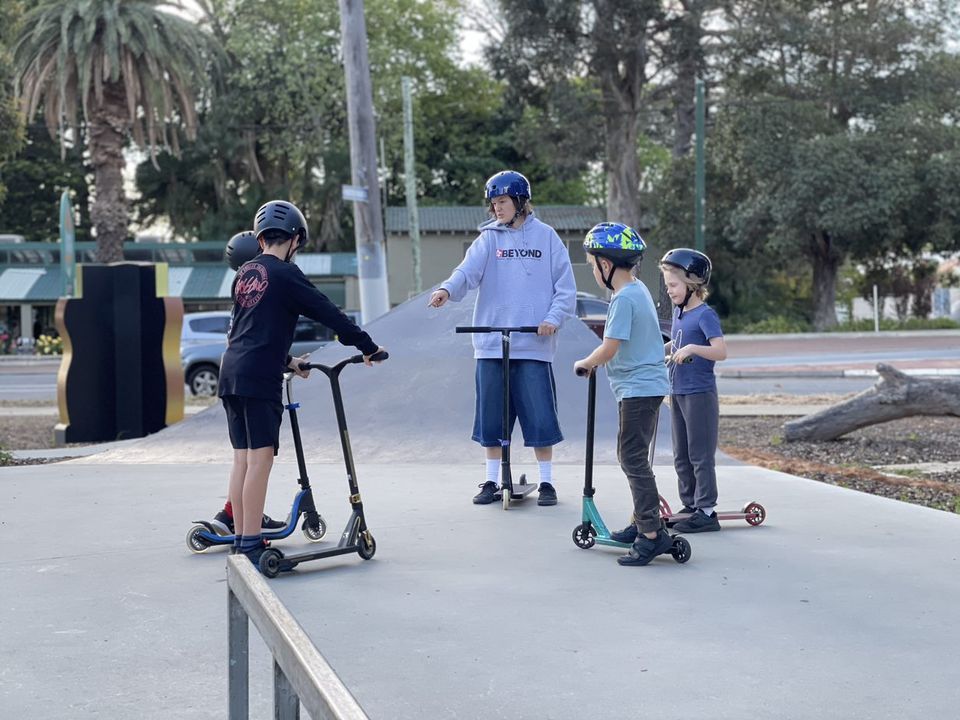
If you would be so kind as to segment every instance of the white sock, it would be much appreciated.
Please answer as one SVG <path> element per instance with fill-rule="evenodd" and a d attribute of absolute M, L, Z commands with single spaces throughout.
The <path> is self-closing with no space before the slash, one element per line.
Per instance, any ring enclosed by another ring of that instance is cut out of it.
<path fill-rule="evenodd" d="M 486 461 L 486 481 L 498 484 L 498 477 L 501 463 L 499 459 L 488 459 Z"/>
<path fill-rule="evenodd" d="M 538 461 L 540 480 L 541 483 L 545 483 L 552 484 L 552 461 Z"/>
<path fill-rule="evenodd" d="M 708 517 L 712 517 L 714 514 L 714 512 L 713 508 L 701 508 L 700 511 Z"/>

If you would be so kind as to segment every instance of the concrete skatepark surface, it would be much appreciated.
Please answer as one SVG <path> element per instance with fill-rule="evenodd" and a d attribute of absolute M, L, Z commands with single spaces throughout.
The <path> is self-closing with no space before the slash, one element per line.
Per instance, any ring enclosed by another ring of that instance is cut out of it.
<path fill-rule="evenodd" d="M 567 371 L 596 339 L 565 327 L 556 369 L 566 442 L 555 470 L 560 505 L 539 509 L 534 498 L 505 511 L 469 503 L 481 473 L 480 452 L 468 439 L 473 397 L 470 339 L 452 334 L 453 325 L 470 323 L 471 302 L 433 312 L 407 304 L 369 327 L 394 356 L 378 368 L 348 368 L 342 376 L 361 492 L 378 551 L 369 563 L 351 555 L 307 564 L 269 583 L 372 718 L 465 718 L 696 717 L 859 718 L 954 717 L 960 698 L 957 676 L 960 517 L 757 468 L 727 463 L 718 468 L 722 509 L 735 510 L 753 499 L 765 505 L 769 519 L 757 529 L 733 520 L 719 533 L 689 536 L 693 558 L 681 566 L 665 555 L 646 568 L 619 568 L 614 548 L 577 549 L 570 536 L 580 519 L 585 382 Z M 222 410 L 213 408 L 161 433 L 71 462 L 0 470 L 0 718 L 226 718 L 226 595 L 223 549 L 191 556 L 183 541 L 193 519 L 210 517 L 222 505 L 228 471 Z M 301 413 L 317 504 L 329 527 L 323 545 L 335 544 L 348 514 L 346 481 L 333 428 L 325 377 L 316 373 L 296 394 L 317 396 Z M 615 410 L 604 378 L 598 398 L 597 504 L 610 527 L 621 528 L 631 509 L 627 484 L 611 455 Z M 272 476 L 266 511 L 282 518 L 296 489 L 292 444 L 285 424 L 280 460 Z M 251 717 L 271 716 L 270 659 L 251 628 Z M 658 438 L 656 470 L 662 495 L 677 505 L 665 413 Z M 518 448 L 513 472 L 537 477 L 531 451 Z M 276 546 L 287 551 L 308 544 L 298 532 Z M 328 348 L 314 358 L 322 362 L 346 356 L 348 349 Z M 439 328 L 418 334 L 409 328 L 430 322 Z"/>

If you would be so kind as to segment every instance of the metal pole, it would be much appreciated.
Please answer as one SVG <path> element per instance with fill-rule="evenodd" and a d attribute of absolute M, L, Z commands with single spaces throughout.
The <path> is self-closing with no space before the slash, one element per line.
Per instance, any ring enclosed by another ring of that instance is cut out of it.
<path fill-rule="evenodd" d="M 377 167 L 376 139 L 363 0 L 340 0 L 342 48 L 345 73 L 352 179 L 353 185 L 366 189 L 366 200 L 354 202 L 355 233 L 362 322 L 366 323 L 386 313 L 390 308 L 386 271 L 383 222 Z"/>
<path fill-rule="evenodd" d="M 705 251 L 704 228 L 705 194 L 705 164 L 704 157 L 705 123 L 705 105 L 703 80 L 698 78 L 696 82 L 695 125 L 696 141 L 695 150 L 695 248 L 701 252 Z"/>
<path fill-rule="evenodd" d="M 249 666 L 249 627 L 248 616 L 234 592 L 228 587 L 228 716 L 229 720 L 247 720 L 249 716 L 248 670 Z"/>
<path fill-rule="evenodd" d="M 874 283 L 873 288 L 874 321 L 875 332 L 880 332 L 879 320 L 880 312 L 879 307 L 878 286 Z"/>
<path fill-rule="evenodd" d="M 402 83 L 404 126 L 404 162 L 406 203 L 408 212 L 408 221 L 409 235 L 411 242 L 413 262 L 413 294 L 418 294 L 422 291 L 420 249 L 420 241 L 415 162 L 411 86 L 411 79 L 403 76 Z"/>
<path fill-rule="evenodd" d="M 295 690 L 279 665 L 274 658 L 273 666 L 274 684 L 274 720 L 300 720 L 300 702 Z"/>

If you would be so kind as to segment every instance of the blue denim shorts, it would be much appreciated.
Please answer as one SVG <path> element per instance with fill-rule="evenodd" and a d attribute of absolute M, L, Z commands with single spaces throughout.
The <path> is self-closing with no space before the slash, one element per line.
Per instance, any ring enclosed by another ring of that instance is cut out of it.
<path fill-rule="evenodd" d="M 525 447 L 545 447 L 557 444 L 563 439 L 558 420 L 555 382 L 551 363 L 534 360 L 510 360 L 510 406 L 509 425 L 511 436 L 516 421 L 519 417 Z M 484 447 L 497 447 L 501 445 L 503 417 L 503 402 L 502 359 L 478 359 L 476 366 L 476 394 L 475 417 L 472 439 Z"/>

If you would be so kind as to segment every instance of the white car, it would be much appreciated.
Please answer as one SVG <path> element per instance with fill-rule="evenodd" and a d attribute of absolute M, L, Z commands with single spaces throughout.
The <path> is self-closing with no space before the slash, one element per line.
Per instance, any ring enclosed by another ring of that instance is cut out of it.
<path fill-rule="evenodd" d="M 224 340 L 230 327 L 231 313 L 227 311 L 209 311 L 184 314 L 181 338 L 181 346 L 214 342 Z"/>
<path fill-rule="evenodd" d="M 230 317 L 230 312 L 222 313 L 209 312 L 185 315 L 184 328 L 181 344 L 181 360 L 184 370 L 186 383 L 193 395 L 210 397 L 216 395 L 218 386 L 220 359 L 226 347 L 226 340 Z M 297 323 L 292 345 L 289 351 L 291 355 L 297 356 L 316 350 L 335 338 L 330 329 L 301 315 Z M 197 330 L 191 329 L 190 339 L 186 340 L 187 316 L 205 320 Z M 227 326 L 220 333 L 208 332 L 203 328 L 215 328 L 214 321 L 218 320 L 217 315 L 226 315 Z"/>

